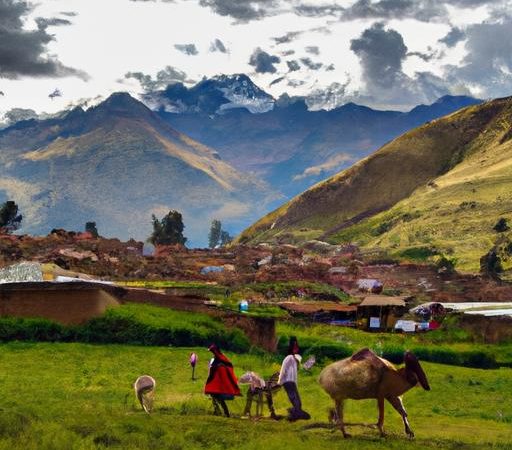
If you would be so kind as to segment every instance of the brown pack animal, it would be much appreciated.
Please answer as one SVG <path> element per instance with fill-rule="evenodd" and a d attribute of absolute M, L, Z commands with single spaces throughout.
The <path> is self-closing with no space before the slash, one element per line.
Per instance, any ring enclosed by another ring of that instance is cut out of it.
<path fill-rule="evenodd" d="M 154 392 L 156 386 L 156 382 L 152 376 L 146 375 L 142 375 L 135 380 L 134 387 L 135 393 L 137 398 L 145 412 L 149 414 L 153 408 Z"/>
<path fill-rule="evenodd" d="M 377 425 L 382 436 L 384 436 L 384 400 L 388 401 L 401 415 L 405 428 L 405 432 L 410 438 L 414 437 L 407 418 L 407 414 L 400 397 L 404 393 L 413 387 L 419 384 L 426 390 L 431 390 L 427 378 L 419 363 L 418 359 L 410 352 L 405 352 L 404 357 L 405 367 L 398 369 L 388 361 L 379 357 L 369 349 L 365 348 L 357 352 L 350 357 L 336 362 L 324 368 L 320 374 L 319 383 L 335 402 L 334 416 L 344 436 L 349 438 L 343 419 L 343 402 L 347 399 L 377 399 L 379 415 Z"/>

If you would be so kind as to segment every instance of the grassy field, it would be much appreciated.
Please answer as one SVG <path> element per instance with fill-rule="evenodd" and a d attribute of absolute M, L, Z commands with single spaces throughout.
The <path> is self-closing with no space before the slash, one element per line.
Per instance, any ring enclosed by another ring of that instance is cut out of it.
<path fill-rule="evenodd" d="M 1 378 L 0 449 L 87 449 L 106 448 L 129 449 L 285 449 L 325 449 L 340 448 L 353 449 L 424 448 L 467 449 L 510 448 L 512 440 L 512 370 L 505 368 L 494 370 L 480 370 L 423 363 L 432 388 L 430 392 L 415 388 L 405 395 L 405 403 L 416 438 L 410 442 L 403 433 L 401 421 L 397 413 L 387 407 L 386 422 L 388 437 L 381 439 L 376 430 L 362 427 L 351 427 L 353 439 L 343 441 L 339 432 L 319 427 L 305 428 L 306 423 L 273 422 L 266 418 L 256 422 L 239 418 L 245 402 L 243 397 L 229 404 L 235 417 L 229 419 L 213 416 L 209 400 L 201 393 L 210 354 L 203 348 L 177 348 L 65 343 L 15 343 L 1 344 L 0 356 Z M 317 384 L 316 379 L 321 368 L 316 366 L 311 374 L 301 372 L 299 381 L 305 409 L 311 412 L 313 418 L 307 425 L 325 424 L 330 401 Z M 131 386 L 136 377 L 146 372 L 157 379 L 155 409 L 151 417 L 142 412 L 135 401 Z M 279 361 L 269 356 L 230 354 L 238 375 L 249 369 L 267 375 L 278 369 Z M 375 401 L 348 401 L 346 408 L 346 419 L 350 422 L 374 422 L 376 418 Z M 188 357 L 191 350 L 198 353 L 197 381 L 191 381 Z M 288 404 L 284 392 L 279 392 L 275 400 L 278 413 L 285 414 Z"/>

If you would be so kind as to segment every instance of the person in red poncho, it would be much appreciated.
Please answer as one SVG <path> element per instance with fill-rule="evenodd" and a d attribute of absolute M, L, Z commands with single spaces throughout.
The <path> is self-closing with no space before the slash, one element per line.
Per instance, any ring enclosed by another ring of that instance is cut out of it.
<path fill-rule="evenodd" d="M 230 416 L 228 408 L 225 402 L 227 400 L 233 400 L 235 396 L 241 395 L 236 376 L 234 373 L 233 366 L 227 357 L 222 353 L 217 345 L 213 344 L 209 346 L 208 350 L 212 352 L 214 356 L 210 363 L 209 374 L 205 385 L 204 392 L 212 397 L 216 415 L 220 414 L 219 404 L 222 409 L 226 417 Z"/>

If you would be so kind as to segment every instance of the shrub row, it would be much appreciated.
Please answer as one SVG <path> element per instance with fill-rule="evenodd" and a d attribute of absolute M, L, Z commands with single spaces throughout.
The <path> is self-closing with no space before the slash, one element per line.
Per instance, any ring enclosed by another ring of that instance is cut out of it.
<path fill-rule="evenodd" d="M 491 368 L 495 368 L 499 366 L 493 354 L 481 350 L 467 351 L 457 351 L 450 348 L 437 345 L 435 346 L 416 346 L 410 350 L 417 356 L 420 361 L 425 361 L 443 364 L 487 369 Z M 318 339 L 303 336 L 299 338 L 299 342 L 303 356 L 315 355 L 316 359 L 320 362 L 324 362 L 327 360 L 337 360 L 345 358 L 352 354 L 360 348 L 341 343 L 337 343 L 327 340 Z M 395 364 L 402 364 L 405 348 L 401 346 L 389 346 L 384 346 L 380 349 L 372 349 L 378 354 Z M 278 342 L 278 350 L 282 355 L 286 354 L 289 336 L 282 336 Z"/>
<path fill-rule="evenodd" d="M 100 343 L 105 344 L 109 343 L 139 345 L 168 346 L 206 346 L 213 342 L 228 350 L 239 352 L 245 352 L 249 350 L 250 346 L 249 340 L 240 329 L 227 329 L 220 323 L 208 317 L 205 323 L 199 325 L 192 322 L 178 322 L 175 326 L 168 324 L 157 326 L 139 321 L 136 316 L 130 316 L 124 317 L 117 314 L 115 310 L 108 310 L 104 316 L 90 320 L 83 325 L 73 326 L 66 326 L 43 319 L 4 318 L 0 318 L 0 341 L 10 341 L 14 340 L 27 341 L 72 342 Z"/>

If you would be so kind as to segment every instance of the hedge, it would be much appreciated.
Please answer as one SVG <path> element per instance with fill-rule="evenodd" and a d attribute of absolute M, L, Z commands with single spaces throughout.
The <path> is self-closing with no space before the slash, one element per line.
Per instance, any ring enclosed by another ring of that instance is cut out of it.
<path fill-rule="evenodd" d="M 247 352 L 250 348 L 250 343 L 245 334 L 239 329 L 226 329 L 221 322 L 202 314 L 173 311 L 162 308 L 144 305 L 128 305 L 122 307 L 109 310 L 102 316 L 90 320 L 82 325 L 72 326 L 66 326 L 45 319 L 4 317 L 0 318 L 0 341 L 13 341 L 80 342 L 110 344 L 108 343 L 123 344 L 161 346 L 206 346 L 215 341 L 223 349 L 239 352 Z"/>

